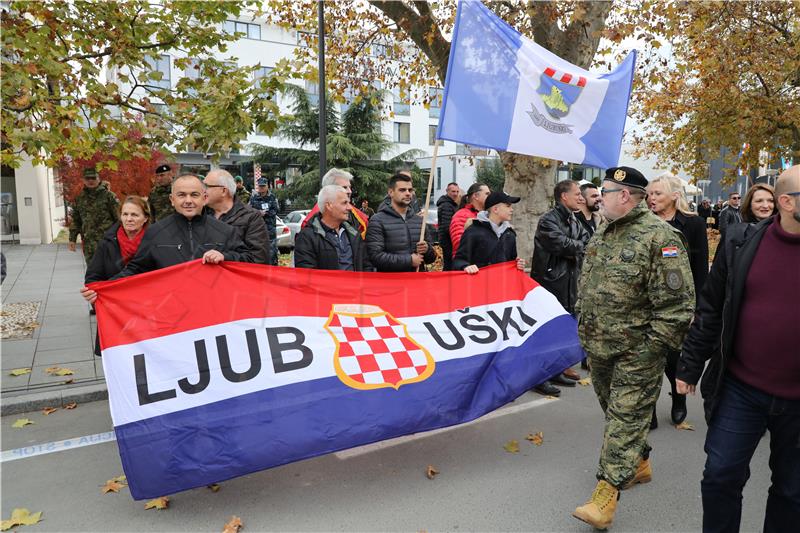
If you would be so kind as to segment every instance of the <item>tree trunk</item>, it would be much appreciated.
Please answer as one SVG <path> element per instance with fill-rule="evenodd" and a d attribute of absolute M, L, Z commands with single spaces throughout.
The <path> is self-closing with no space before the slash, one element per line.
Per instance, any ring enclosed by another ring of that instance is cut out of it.
<path fill-rule="evenodd" d="M 533 255 L 533 241 L 539 218 L 552 207 L 552 198 L 558 164 L 554 161 L 507 152 L 500 152 L 500 156 L 506 175 L 505 192 L 513 196 L 519 196 L 522 200 L 514 206 L 513 225 L 517 234 L 517 248 L 519 257 L 525 259 L 529 264 Z"/>

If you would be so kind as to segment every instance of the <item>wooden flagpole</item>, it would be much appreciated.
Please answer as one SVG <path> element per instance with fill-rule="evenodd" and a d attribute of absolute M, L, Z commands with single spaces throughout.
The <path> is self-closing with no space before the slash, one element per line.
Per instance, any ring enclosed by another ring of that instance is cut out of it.
<path fill-rule="evenodd" d="M 437 138 L 435 141 L 432 157 L 431 167 L 427 187 L 425 202 L 423 205 L 423 213 L 419 241 L 417 242 L 424 242 L 425 231 L 427 226 L 426 221 L 428 213 L 428 208 L 432 191 L 433 178 L 436 168 L 436 163 L 440 142 Z M 424 262 L 417 267 L 417 271 L 421 270 L 424 264 Z"/>

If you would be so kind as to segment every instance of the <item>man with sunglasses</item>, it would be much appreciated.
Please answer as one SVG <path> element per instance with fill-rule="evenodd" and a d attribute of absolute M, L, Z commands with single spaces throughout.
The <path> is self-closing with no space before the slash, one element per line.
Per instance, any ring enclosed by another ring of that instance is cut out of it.
<path fill-rule="evenodd" d="M 720 238 L 724 239 L 726 231 L 731 225 L 741 223 L 742 221 L 742 217 L 739 209 L 741 200 L 741 195 L 738 193 L 730 193 L 728 203 L 726 207 L 721 210 L 719 217 L 719 222 Z"/>
<path fill-rule="evenodd" d="M 730 227 L 720 246 L 699 299 L 697 316 L 684 343 L 676 374 L 677 392 L 693 394 L 702 374 L 701 390 L 708 427 L 705 443 L 707 457 L 701 483 L 704 532 L 739 531 L 742 506 L 742 492 L 749 475 L 749 462 L 767 429 L 770 433 L 769 441 L 771 478 L 763 530 L 768 533 L 797 530 L 800 513 L 800 359 L 796 333 L 800 315 L 800 165 L 795 165 L 778 176 L 774 194 L 778 214 L 755 224 L 742 224 Z"/>
<path fill-rule="evenodd" d="M 592 383 L 605 417 L 604 439 L 597 474 L 598 483 L 590 500 L 573 512 L 573 516 L 600 529 L 606 529 L 613 521 L 620 490 L 650 481 L 652 476 L 647 439 L 654 406 L 659 395 L 667 353 L 679 349 L 694 312 L 695 296 L 688 257 L 681 233 L 652 213 L 643 202 L 648 182 L 638 170 L 628 167 L 608 168 L 602 186 L 602 213 L 608 222 L 598 228 L 587 247 L 579 282 L 577 310 L 579 337 L 588 356 Z"/>
<path fill-rule="evenodd" d="M 83 171 L 83 188 L 74 201 L 72 207 L 68 249 L 75 252 L 77 237 L 80 233 L 82 240 L 84 257 L 87 265 L 90 263 L 99 242 L 103 237 L 105 231 L 118 220 L 118 200 L 105 183 L 101 183 L 98 173 L 95 168 L 88 168 Z"/>

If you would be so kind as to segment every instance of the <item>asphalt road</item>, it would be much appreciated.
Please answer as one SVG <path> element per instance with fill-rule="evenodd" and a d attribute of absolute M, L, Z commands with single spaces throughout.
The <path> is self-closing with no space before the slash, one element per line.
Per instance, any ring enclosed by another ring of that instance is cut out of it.
<path fill-rule="evenodd" d="M 571 517 L 570 512 L 588 498 L 595 485 L 594 473 L 602 437 L 602 416 L 590 386 L 573 389 L 566 389 L 560 400 L 547 400 L 531 392 L 495 413 L 470 424 L 358 448 L 280 467 L 224 482 L 217 493 L 203 487 L 170 496 L 169 510 L 144 510 L 144 502 L 134 501 L 126 488 L 119 493 L 101 494 L 101 487 L 108 480 L 123 473 L 115 441 L 97 437 L 98 444 L 74 448 L 82 436 L 102 434 L 112 429 L 107 402 L 90 403 L 46 416 L 39 412 L 2 418 L 2 518 L 7 520 L 16 506 L 44 512 L 40 524 L 15 528 L 21 532 L 58 531 L 220 531 L 232 514 L 241 517 L 247 531 L 560 531 L 589 532 L 593 529 Z M 662 426 L 652 433 L 654 481 L 623 493 L 612 531 L 699 531 L 701 522 L 700 479 L 705 456 L 702 450 L 705 430 L 699 398 L 690 398 L 688 421 L 696 426 L 696 431 L 678 431 L 668 424 L 669 399 L 664 391 L 658 407 Z M 752 476 L 745 491 L 742 531 L 761 531 L 769 478 L 767 436 L 751 461 Z M 48 443 L 68 439 L 73 448 L 14 460 L 7 458 L 48 450 Z M 529 433 L 543 431 L 544 441 L 538 448 L 524 439 Z M 502 446 L 512 438 L 520 442 L 520 453 L 508 453 Z M 14 420 L 27 417 L 36 424 L 13 430 Z M 441 473 L 431 481 L 425 476 L 426 467 L 433 464 Z"/>

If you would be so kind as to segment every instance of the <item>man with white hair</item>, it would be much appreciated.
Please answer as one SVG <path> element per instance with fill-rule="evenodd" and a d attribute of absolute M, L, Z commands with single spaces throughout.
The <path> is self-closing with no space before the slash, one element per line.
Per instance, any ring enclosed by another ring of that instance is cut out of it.
<path fill-rule="evenodd" d="M 295 267 L 330 270 L 361 271 L 369 271 L 373 270 L 368 258 L 365 244 L 358 230 L 348 221 L 351 206 L 347 191 L 344 187 L 333 184 L 324 185 L 318 195 L 317 207 L 318 211 L 298 234 L 295 242 L 294 261 Z"/>
<path fill-rule="evenodd" d="M 323 188 L 329 185 L 336 185 L 342 187 L 345 191 L 348 201 L 349 207 L 348 222 L 359 231 L 362 239 L 365 237 L 369 217 L 354 206 L 351 201 L 353 176 L 349 172 L 336 168 L 332 168 L 322 177 L 321 187 Z M 319 213 L 319 208 L 316 204 L 306 217 L 301 224 L 301 228 L 305 228 L 314 216 Z"/>
<path fill-rule="evenodd" d="M 208 173 L 204 181 L 208 193 L 207 207 L 216 219 L 226 223 L 235 228 L 239 237 L 247 248 L 250 256 L 250 262 L 264 264 L 270 264 L 270 242 L 267 230 L 260 213 L 236 199 L 237 189 L 236 181 L 230 173 L 223 169 L 214 169 Z"/>

